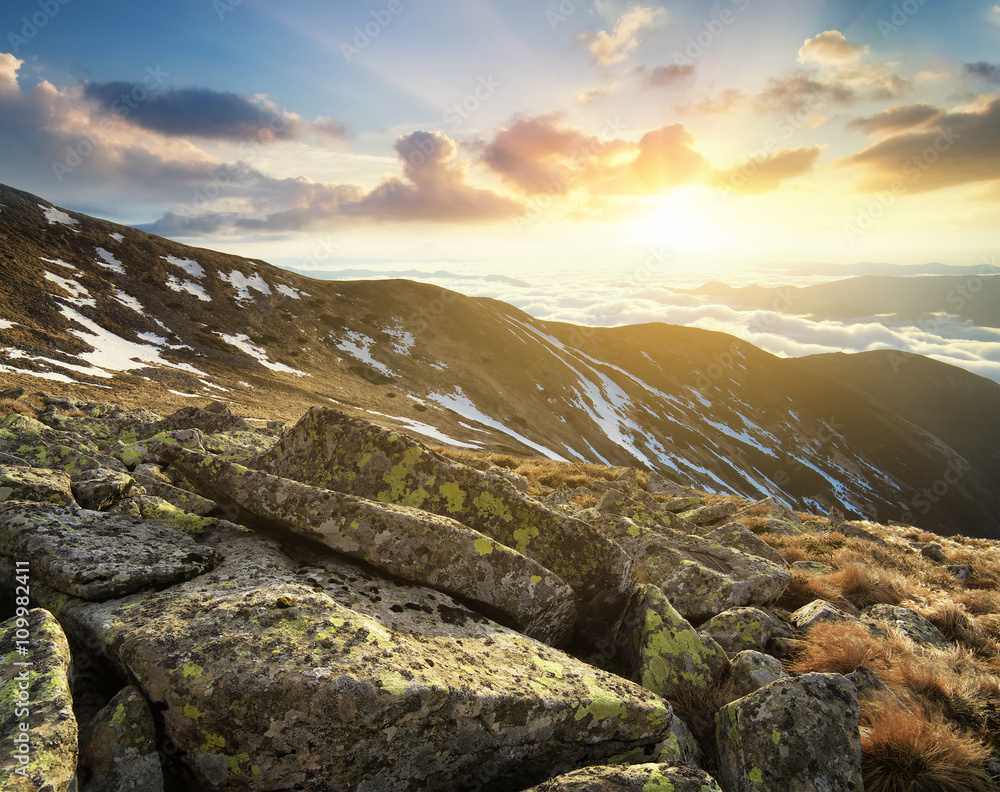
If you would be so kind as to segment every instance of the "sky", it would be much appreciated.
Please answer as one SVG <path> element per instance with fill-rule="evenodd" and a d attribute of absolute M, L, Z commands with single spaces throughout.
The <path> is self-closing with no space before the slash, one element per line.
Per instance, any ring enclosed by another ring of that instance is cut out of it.
<path fill-rule="evenodd" d="M 640 274 L 650 261 L 680 274 L 816 262 L 973 265 L 1000 255 L 1000 3 L 915 0 L 605 2 L 601 0 L 379 0 L 338 4 L 313 0 L 173 0 L 169 3 L 110 2 L 106 0 L 5 0 L 0 15 L 0 180 L 62 206 L 131 225 L 185 242 L 308 269 L 336 269 L 345 261 L 431 260 L 508 273 L 570 273 L 591 267 Z"/>

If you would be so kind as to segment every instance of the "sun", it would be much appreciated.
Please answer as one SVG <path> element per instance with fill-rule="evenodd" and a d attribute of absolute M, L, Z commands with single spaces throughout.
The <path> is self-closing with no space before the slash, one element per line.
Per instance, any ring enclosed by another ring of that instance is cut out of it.
<path fill-rule="evenodd" d="M 724 235 L 724 204 L 726 197 L 717 189 L 700 186 L 683 186 L 671 190 L 668 194 L 657 196 L 643 202 L 645 209 L 643 215 L 631 223 L 631 229 L 637 240 L 643 244 L 663 246 L 682 251 L 700 252 L 718 249 Z"/>

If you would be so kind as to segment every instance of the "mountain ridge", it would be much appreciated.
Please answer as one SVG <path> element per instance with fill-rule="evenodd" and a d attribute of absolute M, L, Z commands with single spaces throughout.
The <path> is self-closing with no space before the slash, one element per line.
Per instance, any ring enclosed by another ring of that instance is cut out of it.
<path fill-rule="evenodd" d="M 732 336 L 696 328 L 657 324 L 594 329 L 538 319 L 500 301 L 471 298 L 412 280 L 319 281 L 254 260 L 196 248 L 52 206 L 42 199 L 4 186 L 0 191 L 0 237 L 5 286 L 0 297 L 0 376 L 9 383 L 43 388 L 54 380 L 93 399 L 111 387 L 121 403 L 177 407 L 220 398 L 259 418 L 296 418 L 314 403 L 332 405 L 377 423 L 452 446 L 655 469 L 683 483 L 755 497 L 772 494 L 796 506 L 907 521 L 938 533 L 1000 538 L 999 459 L 988 417 L 1000 415 L 1000 385 L 958 368 L 897 351 L 781 359 Z M 948 382 L 948 387 L 929 391 L 928 382 Z"/>

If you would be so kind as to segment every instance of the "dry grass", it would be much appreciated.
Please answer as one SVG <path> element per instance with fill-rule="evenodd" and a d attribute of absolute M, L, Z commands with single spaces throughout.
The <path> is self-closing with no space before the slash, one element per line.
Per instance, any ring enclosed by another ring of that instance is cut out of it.
<path fill-rule="evenodd" d="M 715 724 L 714 718 L 717 711 L 738 698 L 740 694 L 728 675 L 706 689 L 699 690 L 689 689 L 678 690 L 673 696 L 667 699 L 677 717 L 689 727 L 702 749 L 704 761 L 702 768 L 711 774 L 717 771 L 717 762 Z"/>
<path fill-rule="evenodd" d="M 877 638 L 865 627 L 855 622 L 842 621 L 818 624 L 809 631 L 798 652 L 786 661 L 787 669 L 798 674 L 813 672 L 847 674 L 851 673 L 863 664 L 878 673 L 891 667 L 891 648 L 886 642 Z"/>
<path fill-rule="evenodd" d="M 568 463 L 542 459 L 527 459 L 511 455 L 488 452 L 473 452 L 440 447 L 433 449 L 443 456 L 466 464 L 473 463 L 478 466 L 485 462 L 495 466 L 505 468 L 525 477 L 529 484 L 528 493 L 534 495 L 544 495 L 564 484 L 572 489 L 583 487 L 594 488 L 595 483 L 605 483 L 617 481 L 629 468 L 611 467 L 587 463 Z M 637 477 L 640 488 L 648 488 L 648 475 L 640 470 Z"/>
<path fill-rule="evenodd" d="M 18 399 L 0 399 L 0 416 L 4 416 L 16 413 L 34 418 L 45 409 L 45 405 L 41 398 L 34 396 L 24 396 Z"/>
<path fill-rule="evenodd" d="M 862 707 L 862 765 L 866 792 L 996 792 L 996 788 L 983 767 L 990 753 L 974 736 L 959 730 L 942 719 L 921 717 L 898 703 L 884 699 L 866 701 Z"/>

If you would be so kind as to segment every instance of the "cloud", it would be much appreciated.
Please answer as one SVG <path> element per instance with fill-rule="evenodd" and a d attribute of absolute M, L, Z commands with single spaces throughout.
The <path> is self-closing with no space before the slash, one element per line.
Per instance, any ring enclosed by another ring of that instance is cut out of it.
<path fill-rule="evenodd" d="M 861 57 L 869 52 L 869 46 L 852 43 L 840 32 L 836 30 L 829 30 L 805 41 L 798 53 L 798 59 L 800 63 L 812 62 L 827 65 L 836 65 L 852 63 L 856 63 Z"/>
<path fill-rule="evenodd" d="M 588 106 L 601 99 L 617 87 L 617 84 L 612 80 L 606 79 L 597 87 L 583 91 L 577 95 L 578 102 L 583 106 Z"/>
<path fill-rule="evenodd" d="M 685 113 L 690 112 L 708 115 L 713 114 L 729 114 L 748 99 L 742 91 L 735 89 L 726 89 L 716 97 L 707 97 L 700 101 L 693 101 L 680 105 L 675 108 L 678 112 Z"/>
<path fill-rule="evenodd" d="M 394 147 L 403 164 L 404 178 L 391 177 L 368 192 L 358 185 L 317 183 L 304 179 L 267 180 L 267 194 L 250 201 L 248 211 L 237 213 L 208 210 L 192 216 L 168 212 L 160 220 L 142 229 L 159 234 L 189 237 L 207 234 L 250 232 L 267 233 L 329 229 L 339 227 L 352 220 L 373 222 L 482 223 L 505 221 L 524 212 L 518 202 L 487 190 L 475 188 L 466 182 L 466 164 L 457 159 L 457 147 L 454 141 L 441 133 L 418 131 L 398 138 Z M 278 211 L 265 211 L 275 202 L 285 205 Z"/>
<path fill-rule="evenodd" d="M 781 150 L 764 160 L 752 159 L 732 169 L 717 173 L 715 184 L 724 189 L 747 194 L 759 194 L 775 190 L 786 180 L 811 172 L 824 148 L 817 146 Z"/>
<path fill-rule="evenodd" d="M 644 186 L 647 193 L 661 192 L 672 187 L 700 182 L 708 171 L 708 163 L 704 156 L 693 148 L 694 136 L 681 124 L 675 123 L 644 134 L 639 143 L 639 154 L 631 164 L 631 168 L 639 184 Z"/>
<path fill-rule="evenodd" d="M 912 87 L 911 81 L 891 71 L 887 67 L 874 64 L 846 65 L 839 68 L 834 78 L 829 81 L 828 85 L 839 85 L 854 89 L 861 89 L 867 91 L 865 98 L 872 100 L 882 100 L 896 98 L 910 91 Z"/>
<path fill-rule="evenodd" d="M 690 79 L 695 73 L 695 64 L 672 64 L 668 66 L 661 66 L 651 69 L 641 66 L 635 68 L 634 72 L 639 75 L 645 88 L 649 89 L 664 88 L 672 86 Z"/>
<path fill-rule="evenodd" d="M 1000 85 L 1000 64 L 993 64 L 986 62 L 976 62 L 972 63 L 965 63 L 963 68 L 965 72 L 976 76 L 993 85 Z"/>
<path fill-rule="evenodd" d="M 295 114 L 281 111 L 267 96 L 250 97 L 198 87 L 163 90 L 144 95 L 141 101 L 127 102 L 129 97 L 135 97 L 136 85 L 124 82 L 86 83 L 82 95 L 108 112 L 120 112 L 133 124 L 167 136 L 198 137 L 214 139 L 267 141 L 296 139 L 310 134 L 328 141 L 342 142 L 347 135 L 347 129 L 343 124 L 328 118 L 321 118 L 310 124 Z"/>
<path fill-rule="evenodd" d="M 492 141 L 482 147 L 481 161 L 500 176 L 508 184 L 529 195 L 545 193 L 552 195 L 565 195 L 572 186 L 579 186 L 584 173 L 607 166 L 608 159 L 630 146 L 620 141 L 603 141 L 576 128 L 565 125 L 560 114 L 550 114 L 531 118 L 517 118 L 510 126 L 497 132 Z"/>
<path fill-rule="evenodd" d="M 847 123 L 847 127 L 861 130 L 867 135 L 883 133 L 894 133 L 920 126 L 925 126 L 940 119 L 944 114 L 944 108 L 936 108 L 926 103 L 921 102 L 913 105 L 898 105 L 881 112 L 872 116 L 856 118 Z"/>
<path fill-rule="evenodd" d="M 857 168 L 862 172 L 861 191 L 892 189 L 894 184 L 902 183 L 909 192 L 921 192 L 1000 178 L 1000 100 L 994 99 L 981 109 L 943 114 L 933 127 L 905 131 L 882 140 L 851 156 L 839 161 L 839 165 Z"/>
<path fill-rule="evenodd" d="M 589 50 L 595 63 L 602 65 L 613 65 L 623 61 L 640 45 L 641 41 L 637 34 L 644 29 L 650 27 L 663 10 L 642 6 L 632 6 L 620 17 L 612 33 L 602 30 L 594 35 L 582 32 L 576 39 Z"/>
<path fill-rule="evenodd" d="M 755 103 L 767 110 L 782 112 L 795 111 L 805 106 L 814 108 L 831 103 L 843 105 L 849 105 L 855 102 L 859 96 L 853 88 L 838 81 L 820 81 L 804 71 L 782 78 L 772 78 L 765 89 L 755 97 Z"/>

